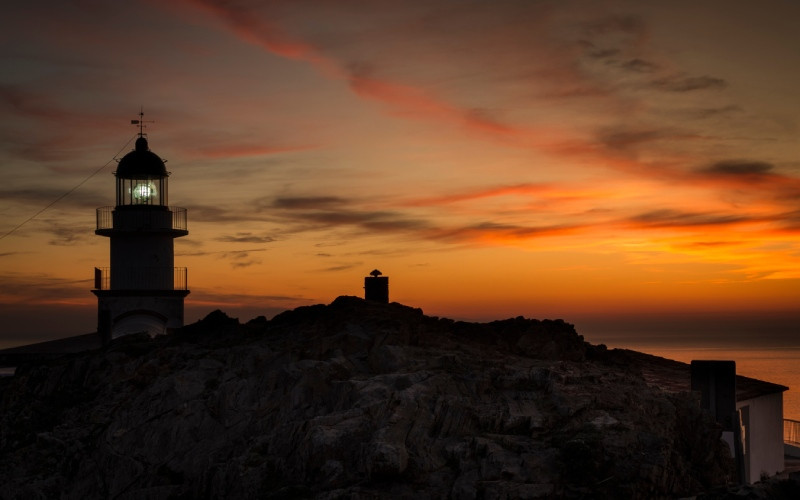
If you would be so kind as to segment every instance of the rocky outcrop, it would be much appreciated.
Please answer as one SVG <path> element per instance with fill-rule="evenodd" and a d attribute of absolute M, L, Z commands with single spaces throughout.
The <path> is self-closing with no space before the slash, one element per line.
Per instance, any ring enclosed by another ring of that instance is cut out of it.
<path fill-rule="evenodd" d="M 387 498 L 648 498 L 688 496 L 726 484 L 734 467 L 715 425 L 689 394 L 670 395 L 646 384 L 639 367 L 620 354 L 587 344 L 569 323 L 518 318 L 478 325 L 425 316 L 421 311 L 396 304 L 379 304 L 342 296 L 329 305 L 310 306 L 242 324 L 218 311 L 174 334 L 153 339 L 139 334 L 118 339 L 104 349 L 70 356 L 39 366 L 20 366 L 15 377 L 0 381 L 0 498 Z"/>

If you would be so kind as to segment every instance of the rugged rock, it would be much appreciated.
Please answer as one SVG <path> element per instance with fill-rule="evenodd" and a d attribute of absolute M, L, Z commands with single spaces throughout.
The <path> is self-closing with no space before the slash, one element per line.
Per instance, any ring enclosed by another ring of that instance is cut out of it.
<path fill-rule="evenodd" d="M 701 494 L 696 496 L 694 500 L 797 500 L 800 496 L 800 472 L 790 472 L 781 474 L 775 477 L 770 478 L 751 485 L 737 485 L 724 488 L 718 488 Z"/>
<path fill-rule="evenodd" d="M 586 343 L 567 322 L 518 318 L 480 324 L 424 316 L 422 311 L 397 304 L 370 303 L 354 297 L 340 297 L 329 305 L 310 306 L 242 324 L 219 311 L 171 335 L 153 339 L 141 334 L 118 339 L 103 349 L 64 357 L 38 366 L 20 366 L 15 377 L 0 380 L 0 498 L 384 498 L 388 496 L 427 498 L 650 498 L 688 496 L 726 485 L 734 467 L 715 425 L 689 394 L 670 395 L 648 385 L 633 358 Z"/>

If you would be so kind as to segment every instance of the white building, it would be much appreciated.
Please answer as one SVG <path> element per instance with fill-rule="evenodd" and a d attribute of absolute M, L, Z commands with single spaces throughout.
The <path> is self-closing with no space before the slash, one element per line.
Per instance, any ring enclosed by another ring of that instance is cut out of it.
<path fill-rule="evenodd" d="M 184 299 L 188 294 L 186 268 L 174 267 L 174 238 L 188 235 L 186 209 L 168 206 L 168 173 L 163 160 L 149 149 L 148 142 L 141 129 L 134 149 L 120 160 L 116 172 L 116 206 L 98 208 L 96 234 L 110 238 L 110 268 L 95 268 L 95 289 L 91 291 L 98 297 L 98 330 L 104 342 L 122 335 L 142 332 L 157 335 L 182 326 L 184 321 Z"/>
<path fill-rule="evenodd" d="M 709 378 L 709 383 L 704 384 L 692 378 L 692 368 L 688 364 L 639 353 L 634 354 L 643 357 L 643 375 L 647 382 L 667 392 L 676 393 L 695 391 L 700 393 L 701 405 L 711 413 L 723 427 L 723 438 L 730 446 L 733 453 L 740 449 L 737 463 L 740 467 L 740 477 L 747 483 L 757 482 L 764 476 L 773 476 L 785 469 L 784 445 L 783 394 L 788 387 L 735 374 L 735 362 L 698 362 L 727 365 L 727 374 L 721 377 L 718 372 Z M 738 431 L 738 439 L 733 434 Z M 705 389 L 698 388 L 706 384 Z"/>
<path fill-rule="evenodd" d="M 745 474 L 746 481 L 752 483 L 760 480 L 762 475 L 771 476 L 784 470 L 784 450 L 783 393 L 788 387 L 739 376 L 736 385 L 736 408 L 739 415 L 742 427 Z"/>

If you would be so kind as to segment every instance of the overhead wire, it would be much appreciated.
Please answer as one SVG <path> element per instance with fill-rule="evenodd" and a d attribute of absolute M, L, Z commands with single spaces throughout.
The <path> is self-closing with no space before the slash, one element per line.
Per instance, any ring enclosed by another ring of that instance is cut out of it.
<path fill-rule="evenodd" d="M 15 232 L 26 224 L 40 215 L 80 187 L 93 177 L 102 171 L 124 151 L 135 137 L 140 135 L 137 133 L 127 141 L 125 145 L 107 162 L 84 179 L 78 184 L 60 196 L 30 217 L 6 233 L 0 236 L 0 240 L 1 240 Z"/>

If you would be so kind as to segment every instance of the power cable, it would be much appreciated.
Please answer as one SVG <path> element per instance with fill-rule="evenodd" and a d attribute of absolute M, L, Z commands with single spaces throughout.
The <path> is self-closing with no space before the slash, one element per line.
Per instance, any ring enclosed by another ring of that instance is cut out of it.
<path fill-rule="evenodd" d="M 135 137 L 139 136 L 139 133 L 130 138 L 126 143 L 113 158 L 96 170 L 74 187 L 66 192 L 33 215 L 0 237 L 1 240 L 10 235 L 57 203 L 80 187 L 97 174 L 103 170 L 123 152 L 134 138 Z"/>

